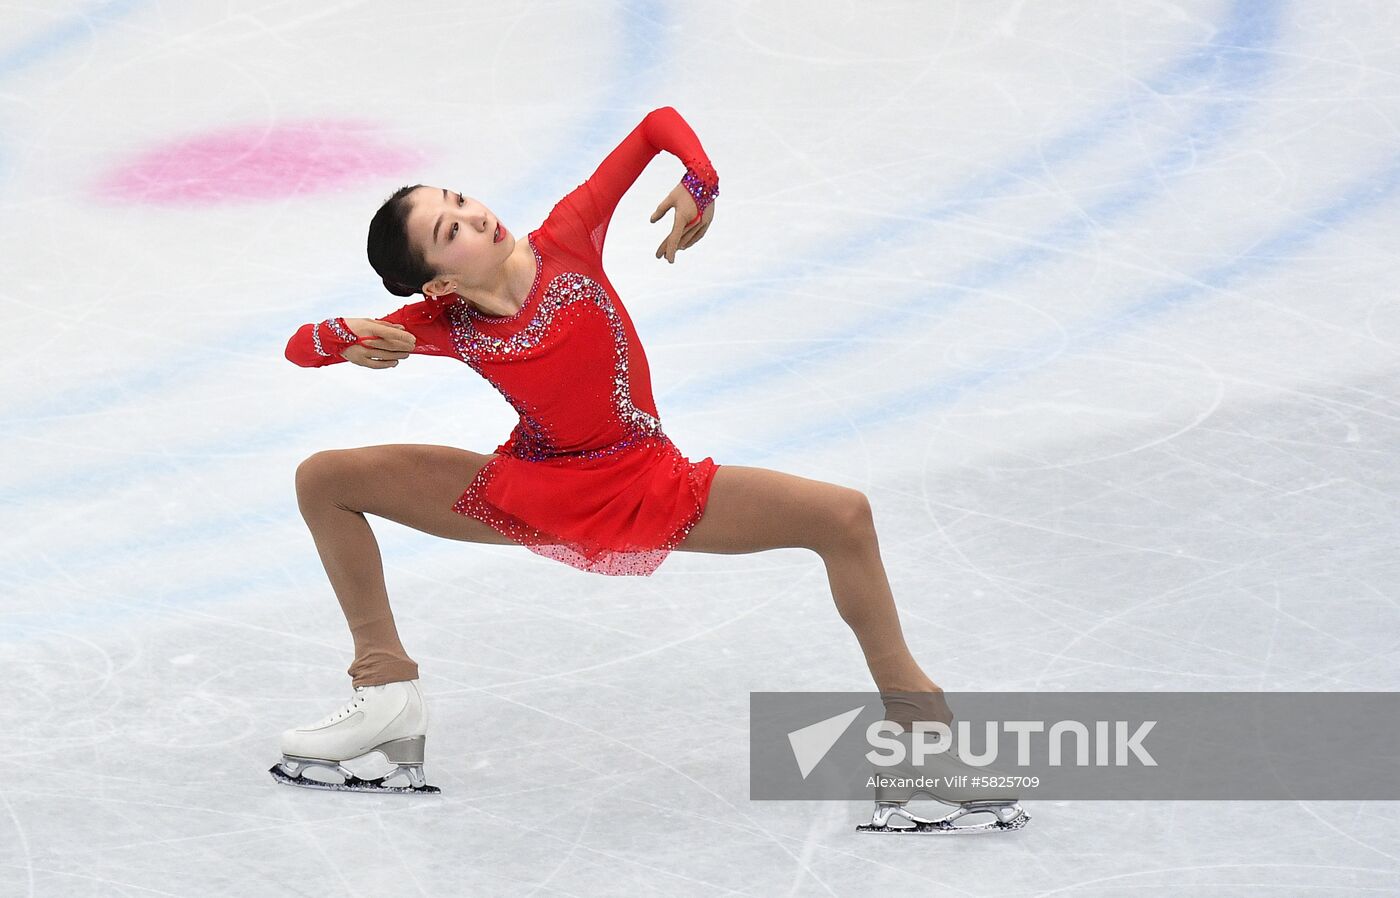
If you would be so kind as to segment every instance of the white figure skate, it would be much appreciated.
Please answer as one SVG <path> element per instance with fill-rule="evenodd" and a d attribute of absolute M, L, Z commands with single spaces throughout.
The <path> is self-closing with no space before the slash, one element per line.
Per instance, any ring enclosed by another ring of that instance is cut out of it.
<path fill-rule="evenodd" d="M 346 705 L 314 724 L 284 731 L 281 738 L 282 760 L 269 770 L 279 782 L 305 787 L 336 790 L 400 793 L 439 793 L 441 789 L 427 784 L 422 770 L 428 714 L 417 679 L 356 688 L 355 695 Z M 329 781 L 302 775 L 308 771 L 325 771 L 340 777 L 339 781 Z M 387 786 L 385 781 L 402 776 L 407 783 Z"/>
<path fill-rule="evenodd" d="M 893 779 L 923 777 L 924 785 L 884 784 L 877 782 L 875 807 L 871 822 L 855 827 L 858 832 L 909 834 L 951 834 L 1018 830 L 1030 819 L 1018 802 L 1016 792 L 1005 788 L 975 785 L 974 777 L 999 776 L 998 772 L 988 767 L 974 767 L 958 756 L 955 744 L 945 751 L 928 755 L 922 763 L 915 765 L 911 748 L 912 734 L 902 732 L 896 736 L 905 746 L 904 762 L 888 767 L 871 766 L 876 776 Z M 952 812 L 938 818 L 924 818 L 907 810 L 908 803 L 920 793 L 955 808 Z M 977 823 L 956 823 L 961 818 L 972 814 L 990 815 L 992 819 Z M 905 821 L 899 825 L 891 825 L 892 818 Z"/>

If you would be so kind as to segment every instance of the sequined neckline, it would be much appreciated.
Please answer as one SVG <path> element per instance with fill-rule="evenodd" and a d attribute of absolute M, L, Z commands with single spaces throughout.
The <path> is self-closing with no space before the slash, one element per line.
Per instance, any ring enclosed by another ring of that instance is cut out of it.
<path fill-rule="evenodd" d="M 538 288 L 543 268 L 541 257 L 534 240 L 535 233 L 531 232 L 527 237 L 527 243 L 535 257 L 536 269 L 532 285 L 521 307 L 517 312 L 507 316 L 495 316 L 479 311 L 463 298 L 462 302 L 469 315 L 479 320 L 494 323 L 508 322 L 519 318 L 530 306 Z"/>

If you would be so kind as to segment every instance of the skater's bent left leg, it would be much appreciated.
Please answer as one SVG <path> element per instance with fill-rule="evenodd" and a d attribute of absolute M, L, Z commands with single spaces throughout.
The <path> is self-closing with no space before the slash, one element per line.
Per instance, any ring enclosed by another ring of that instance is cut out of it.
<path fill-rule="evenodd" d="M 918 665 L 907 646 L 879 550 L 871 506 L 866 496 L 857 490 L 761 468 L 725 464 L 716 470 L 705 511 L 677 550 L 723 554 L 745 554 L 779 548 L 807 548 L 817 553 L 825 564 L 832 595 L 841 616 L 857 637 L 876 685 L 884 698 L 887 718 L 907 727 L 914 720 L 950 721 L 952 717 L 939 688 Z"/>

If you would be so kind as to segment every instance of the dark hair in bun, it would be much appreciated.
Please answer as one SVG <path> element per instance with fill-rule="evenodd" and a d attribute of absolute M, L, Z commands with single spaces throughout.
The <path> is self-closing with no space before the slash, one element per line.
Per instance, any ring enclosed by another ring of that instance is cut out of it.
<path fill-rule="evenodd" d="M 380 276 L 386 289 L 395 296 L 406 297 L 422 293 L 422 285 L 435 277 L 437 273 L 429 269 L 421 254 L 412 247 L 408 238 L 406 223 L 412 207 L 407 195 L 424 184 L 400 187 L 376 212 L 370 223 L 367 244 L 367 253 L 370 264 Z"/>
<path fill-rule="evenodd" d="M 382 281 L 384 286 L 387 291 L 397 296 L 404 297 L 409 297 L 421 292 L 421 289 L 417 289 L 404 285 L 389 281 L 386 277 Z"/>

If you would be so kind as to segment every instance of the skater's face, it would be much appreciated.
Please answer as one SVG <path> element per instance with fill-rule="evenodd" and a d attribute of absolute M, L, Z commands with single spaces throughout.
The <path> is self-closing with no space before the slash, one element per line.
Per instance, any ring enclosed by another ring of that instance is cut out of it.
<path fill-rule="evenodd" d="M 510 256 L 515 246 L 515 237 L 484 204 L 449 188 L 423 187 L 410 194 L 411 210 L 407 220 L 409 241 L 421 249 L 428 266 L 439 274 L 434 284 L 444 293 L 459 285 L 477 286 L 492 283 L 500 276 L 498 271 Z"/>

